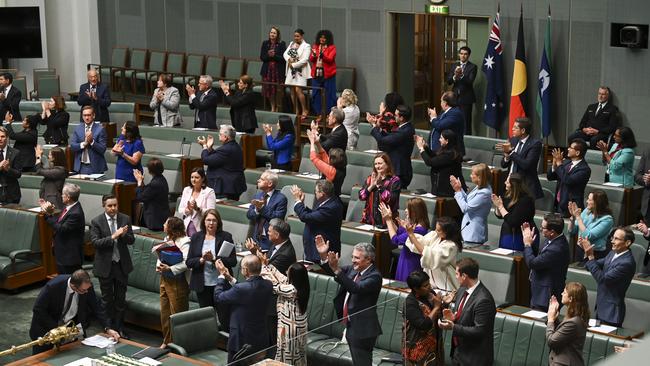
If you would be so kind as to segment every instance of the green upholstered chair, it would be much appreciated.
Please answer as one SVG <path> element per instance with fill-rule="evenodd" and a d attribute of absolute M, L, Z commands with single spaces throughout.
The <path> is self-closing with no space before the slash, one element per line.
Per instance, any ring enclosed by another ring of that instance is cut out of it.
<path fill-rule="evenodd" d="M 235 82 L 238 80 L 240 76 L 244 74 L 245 66 L 245 60 L 238 58 L 227 58 L 224 73 L 224 81 Z"/>
<path fill-rule="evenodd" d="M 28 95 L 26 79 L 25 77 L 21 77 L 17 78 L 14 78 L 13 81 L 12 85 L 16 87 L 21 93 L 21 100 L 28 100 L 29 95 Z"/>
<path fill-rule="evenodd" d="M 34 89 L 38 91 L 38 84 L 40 80 L 41 77 L 52 77 L 57 75 L 56 70 L 55 68 L 35 68 L 34 70 L 33 68 L 33 73 Z"/>
<path fill-rule="evenodd" d="M 164 72 L 166 69 L 168 53 L 164 51 L 153 51 L 153 50 L 149 52 L 149 61 L 146 70 L 136 71 L 134 75 L 136 83 L 143 80 L 145 85 L 145 94 L 150 94 L 152 91 L 150 83 L 151 80 L 157 78 L 157 76 L 160 72 Z"/>
<path fill-rule="evenodd" d="M 212 364 L 217 365 L 226 364 L 228 355 L 226 351 L 217 349 L 217 344 L 219 336 L 218 323 L 214 309 L 210 307 L 206 307 L 187 311 L 171 315 L 170 320 L 170 324 L 173 343 L 168 344 L 168 347 L 175 353 Z"/>
<path fill-rule="evenodd" d="M 130 80 L 131 86 L 131 92 L 135 94 L 136 88 L 136 84 L 135 73 L 138 71 L 142 71 L 148 69 L 149 55 L 149 51 L 146 49 L 141 49 L 135 48 L 130 51 L 130 66 L 124 70 L 124 75 L 125 79 Z"/>
<path fill-rule="evenodd" d="M 126 47 L 115 46 L 112 50 L 111 57 L 111 63 L 108 65 L 96 65 L 99 69 L 100 77 L 102 81 L 107 84 L 111 85 L 113 90 L 118 90 L 117 85 L 117 78 L 121 70 L 129 66 L 128 63 L 129 49 Z"/>
<path fill-rule="evenodd" d="M 36 89 L 37 97 L 38 100 L 46 100 L 54 96 L 57 96 L 61 94 L 60 89 L 60 83 L 58 74 L 53 76 L 41 76 L 39 77 Z"/>
<path fill-rule="evenodd" d="M 206 57 L 205 74 L 212 76 L 213 80 L 213 87 L 218 87 L 218 80 L 223 78 L 224 66 L 224 57 L 220 56 L 212 56 L 210 55 Z"/>
<path fill-rule="evenodd" d="M 165 71 L 172 74 L 176 75 L 185 73 L 185 54 L 176 52 L 169 52 L 167 57 L 167 61 Z"/>
<path fill-rule="evenodd" d="M 0 243 L 0 288 L 13 289 L 31 283 L 45 280 L 45 270 L 42 266 L 42 255 L 41 251 L 38 218 L 38 214 L 33 212 L 18 209 L 0 208 L 0 232 L 2 236 Z"/>
<path fill-rule="evenodd" d="M 355 86 L 356 88 L 356 69 L 353 67 L 337 67 L 336 78 L 336 87 L 337 97 L 339 97 L 344 89 L 351 89 L 356 92 Z"/>
<path fill-rule="evenodd" d="M 205 56 L 197 54 L 188 54 L 186 58 L 186 65 L 185 70 L 183 75 L 173 75 L 173 83 L 182 86 L 184 91 L 184 86 L 188 83 L 193 83 L 193 80 L 204 73 L 205 63 Z"/>
<path fill-rule="evenodd" d="M 260 73 L 263 63 L 259 60 L 246 60 L 246 74 L 252 78 L 255 83 L 253 87 L 253 91 L 257 93 L 262 93 L 262 77 Z"/>

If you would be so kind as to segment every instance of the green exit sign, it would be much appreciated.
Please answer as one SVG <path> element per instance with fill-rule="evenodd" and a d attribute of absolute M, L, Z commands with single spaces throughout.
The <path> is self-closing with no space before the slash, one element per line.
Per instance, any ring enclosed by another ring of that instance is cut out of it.
<path fill-rule="evenodd" d="M 446 5 L 426 5 L 425 8 L 425 13 L 434 14 L 448 15 L 449 13 L 449 7 Z"/>

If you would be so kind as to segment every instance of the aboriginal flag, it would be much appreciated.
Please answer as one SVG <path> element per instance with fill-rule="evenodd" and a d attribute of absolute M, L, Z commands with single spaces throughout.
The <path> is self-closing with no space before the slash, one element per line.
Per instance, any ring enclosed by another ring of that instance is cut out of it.
<path fill-rule="evenodd" d="M 520 15 L 517 42 L 515 58 L 514 63 L 512 83 L 511 97 L 509 113 L 509 136 L 512 136 L 512 129 L 515 119 L 519 117 L 527 117 L 525 105 L 527 82 L 527 76 L 524 38 L 523 23 L 523 7 Z"/>

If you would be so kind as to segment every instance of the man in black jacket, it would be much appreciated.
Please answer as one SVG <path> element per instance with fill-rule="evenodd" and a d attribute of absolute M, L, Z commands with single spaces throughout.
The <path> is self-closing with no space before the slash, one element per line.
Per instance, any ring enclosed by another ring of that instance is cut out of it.
<path fill-rule="evenodd" d="M 20 163 L 19 155 L 19 151 L 13 148 L 8 145 L 9 138 L 8 130 L 4 127 L 0 125 L 0 204 L 10 204 L 8 203 L 19 204 L 21 197 L 21 192 L 18 180 L 21 176 L 22 167 Z"/>
<path fill-rule="evenodd" d="M 212 89 L 213 78 L 209 75 L 201 75 L 199 79 L 199 93 L 196 93 L 195 88 L 189 84 L 186 86 L 186 90 L 189 96 L 189 106 L 191 110 L 196 110 L 195 117 L 194 127 L 198 128 L 217 129 L 217 123 L 216 110 L 218 102 L 217 92 Z"/>
<path fill-rule="evenodd" d="M 348 137 L 346 128 L 342 124 L 346 114 L 340 108 L 332 107 L 327 119 L 327 127 L 331 129 L 330 133 L 321 135 L 320 138 L 321 145 L 325 151 L 329 153 L 330 148 L 339 148 L 345 151 L 347 147 L 347 141 Z M 313 132 L 318 133 L 318 126 L 316 122 L 312 120 L 311 128 Z"/>
<path fill-rule="evenodd" d="M 541 140 L 532 137 L 532 123 L 528 117 L 520 117 L 515 120 L 512 130 L 513 137 L 507 142 L 502 145 L 504 155 L 501 162 L 501 167 L 509 170 L 509 173 L 518 173 L 522 175 L 524 182 L 528 188 L 529 192 L 533 195 L 533 199 L 543 198 L 543 193 L 539 179 L 537 169 L 542 151 L 542 144 Z"/>
<path fill-rule="evenodd" d="M 144 185 L 144 175 L 138 170 L 134 168 L 134 176 L 137 182 L 136 195 L 136 200 L 144 204 L 142 220 L 147 228 L 158 231 L 162 231 L 164 223 L 170 215 L 168 203 L 169 187 L 167 180 L 163 175 L 164 169 L 162 161 L 157 158 L 151 158 L 147 164 L 147 170 L 152 177 L 149 184 Z"/>
<path fill-rule="evenodd" d="M 4 120 L 6 116 L 7 112 L 11 113 L 15 121 L 22 121 L 22 117 L 20 113 L 19 105 L 22 97 L 21 91 L 12 85 L 13 77 L 11 73 L 0 73 L 0 120 Z"/>
<path fill-rule="evenodd" d="M 378 149 L 388 153 L 394 168 L 395 174 L 399 176 L 402 189 L 407 189 L 412 179 L 413 174 L 411 160 L 411 156 L 413 151 L 415 130 L 410 122 L 411 114 L 411 108 L 405 105 L 398 105 L 395 113 L 395 117 L 398 124 L 397 130 L 392 132 L 385 132 L 380 129 L 378 123 L 370 122 L 373 127 L 370 134 L 376 139 L 378 145 Z"/>
<path fill-rule="evenodd" d="M 207 167 L 206 173 L 208 186 L 213 189 L 217 198 L 226 198 L 237 201 L 240 195 L 247 190 L 246 182 L 244 174 L 243 153 L 241 146 L 235 140 L 236 133 L 234 128 L 229 125 L 221 125 L 219 132 L 219 139 L 222 144 L 219 148 L 213 148 L 214 140 L 213 136 L 209 136 L 205 139 L 199 136 L 198 143 L 204 147 L 201 154 L 202 161 Z"/>
<path fill-rule="evenodd" d="M 87 73 L 88 82 L 80 85 L 77 102 L 79 106 L 81 106 L 80 120 L 83 120 L 83 107 L 88 106 L 92 106 L 95 113 L 95 121 L 104 122 L 110 122 L 110 118 L 108 108 L 112 102 L 108 85 L 101 83 L 99 79 L 98 71 L 92 67 Z"/>
<path fill-rule="evenodd" d="M 477 66 L 468 60 L 471 54 L 471 49 L 466 46 L 459 48 L 459 61 L 453 64 L 447 77 L 447 84 L 452 86 L 452 90 L 455 94 L 457 98 L 457 104 L 463 113 L 465 120 L 465 134 L 472 135 L 472 109 L 473 105 L 476 101 L 475 93 L 473 87 L 473 83 L 476 77 L 477 71 Z"/>
<path fill-rule="evenodd" d="M 606 86 L 602 86 L 598 88 L 597 102 L 588 106 L 580 122 L 577 130 L 568 137 L 569 141 L 580 138 L 588 142 L 592 149 L 596 149 L 598 141 L 607 141 L 610 135 L 615 131 L 619 124 L 618 108 L 609 100 L 610 96 L 610 89 Z"/>

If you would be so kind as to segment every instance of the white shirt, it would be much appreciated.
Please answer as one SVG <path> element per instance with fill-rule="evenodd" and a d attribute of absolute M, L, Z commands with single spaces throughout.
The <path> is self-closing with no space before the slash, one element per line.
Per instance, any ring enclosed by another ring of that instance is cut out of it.
<path fill-rule="evenodd" d="M 610 263 L 617 259 L 617 258 L 621 256 L 629 251 L 629 249 L 626 250 L 620 253 L 615 254 L 613 257 L 611 262 Z"/>
<path fill-rule="evenodd" d="M 11 83 L 10 85 L 7 86 L 4 91 L 4 95 L 7 96 L 12 87 Z M 1 117 L 4 118 L 4 116 Z"/>
<path fill-rule="evenodd" d="M 2 160 L 7 159 L 8 147 L 8 143 L 4 148 L 0 149 L 0 151 L 2 151 L 3 158 L 4 159 Z M 8 141 L 8 138 L 7 139 Z"/>
<path fill-rule="evenodd" d="M 64 299 L 64 306 L 63 310 L 65 310 L 65 305 L 70 297 L 68 296 L 73 296 L 72 301 L 68 310 L 67 313 L 63 314 L 62 319 L 64 324 L 73 319 L 77 314 L 78 310 L 78 306 L 79 296 L 72 288 L 70 284 L 70 279 L 68 279 L 66 290 L 66 295 Z"/>
<path fill-rule="evenodd" d="M 285 241 L 279 244 L 275 245 L 273 250 L 271 254 L 271 257 L 267 257 L 270 259 L 274 253 L 275 254 L 288 240 L 285 240 Z"/>
<path fill-rule="evenodd" d="M 267 203 L 269 202 L 271 198 L 275 191 L 275 189 L 274 189 L 269 192 L 265 193 L 265 196 L 267 196 Z M 256 213 L 260 213 L 260 210 L 255 207 L 255 211 Z M 262 200 L 264 200 L 264 196 L 263 195 Z"/>
<path fill-rule="evenodd" d="M 471 287 L 466 290 L 467 295 L 465 298 L 465 305 L 473 293 L 476 289 L 479 284 L 481 283 L 480 280 L 476 280 L 478 281 Z M 457 304 L 457 309 L 460 304 L 461 303 Z"/>

